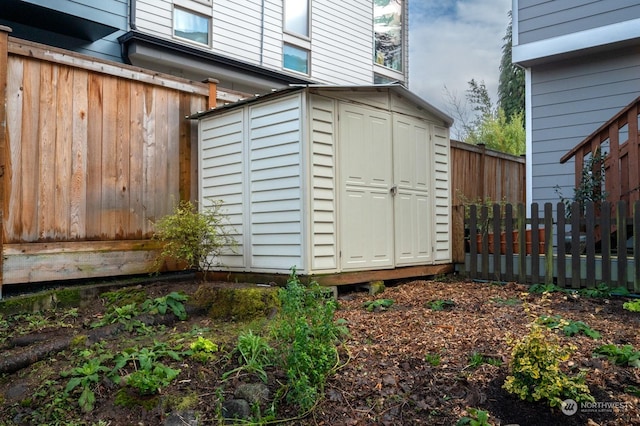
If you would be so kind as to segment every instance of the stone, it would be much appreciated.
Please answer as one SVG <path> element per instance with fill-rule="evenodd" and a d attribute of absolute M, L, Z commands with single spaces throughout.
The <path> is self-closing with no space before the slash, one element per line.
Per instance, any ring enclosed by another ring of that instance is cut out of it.
<path fill-rule="evenodd" d="M 242 399 L 233 399 L 224 402 L 222 408 L 222 414 L 225 419 L 245 419 L 249 418 L 251 414 L 250 405 L 246 400 Z"/>
<path fill-rule="evenodd" d="M 269 389 L 265 384 L 259 383 L 250 383 L 248 384 L 242 384 L 237 387 L 235 391 L 234 396 L 238 399 L 243 399 L 247 401 L 250 405 L 256 404 L 260 404 L 266 402 L 270 399 L 270 393 Z"/>
<path fill-rule="evenodd" d="M 193 410 L 186 410 L 188 411 L 174 412 L 169 414 L 164 422 L 164 426 L 199 426 L 198 420 L 196 414 Z"/>

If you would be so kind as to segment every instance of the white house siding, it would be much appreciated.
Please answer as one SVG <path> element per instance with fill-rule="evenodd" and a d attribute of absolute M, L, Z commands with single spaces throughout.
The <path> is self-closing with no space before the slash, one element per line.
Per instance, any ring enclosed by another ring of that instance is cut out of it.
<path fill-rule="evenodd" d="M 561 157 L 637 97 L 640 90 L 640 51 L 626 49 L 557 62 L 536 67 L 531 71 L 531 82 L 532 162 L 532 200 L 539 203 L 556 202 L 560 200 L 553 187 L 560 185 L 564 196 L 572 196 L 574 184 L 574 168 L 573 161 L 563 165 L 559 163 Z"/>
<path fill-rule="evenodd" d="M 152 35 L 199 47 L 224 56 L 279 71 L 290 72 L 283 69 L 282 56 L 283 34 L 282 1 L 264 0 L 264 10 L 262 0 L 247 0 L 240 2 L 233 0 L 214 1 L 211 7 L 193 0 L 181 0 L 178 4 L 183 7 L 191 5 L 193 11 L 198 12 L 208 9 L 207 14 L 212 17 L 211 44 L 209 48 L 172 37 L 172 20 L 173 0 L 136 0 L 136 26 L 139 31 Z M 360 0 L 332 0 L 321 2 L 312 2 L 311 47 L 310 78 L 316 81 L 329 84 L 371 84 L 373 80 L 373 38 L 372 5 L 370 1 Z"/>
<path fill-rule="evenodd" d="M 172 2 L 164 0 L 136 0 L 135 25 L 138 30 L 146 33 L 165 38 L 172 38 Z"/>
<path fill-rule="evenodd" d="M 450 205 L 451 201 L 450 178 L 450 146 L 449 129 L 441 126 L 434 125 L 432 128 L 432 139 L 433 161 L 431 165 L 433 168 L 434 190 L 433 203 L 433 219 L 435 226 L 434 263 L 451 262 L 451 216 Z"/>
<path fill-rule="evenodd" d="M 517 17 L 518 15 L 517 32 L 518 43 L 523 44 L 565 35 L 627 21 L 636 18 L 640 18 L 640 5 L 637 0 L 564 0 L 560 1 L 538 0 L 518 0 Z"/>
<path fill-rule="evenodd" d="M 254 64 L 260 65 L 262 8 L 261 1 L 253 0 L 244 0 L 240 2 L 236 0 L 215 0 L 213 4 L 213 11 L 212 50 L 223 55 Z"/>
<path fill-rule="evenodd" d="M 313 20 L 312 35 L 312 77 L 320 81 L 331 84 L 373 84 L 373 10 L 371 1 L 353 0 L 333 1 L 324 2 L 312 2 L 312 16 Z"/>
<path fill-rule="evenodd" d="M 204 119 L 199 128 L 201 145 L 199 162 L 200 178 L 200 207 L 205 207 L 209 205 L 210 200 L 221 200 L 223 204 L 223 211 L 227 216 L 229 223 L 228 232 L 236 239 L 237 247 L 219 260 L 223 266 L 233 268 L 241 268 L 245 266 L 245 218 L 243 197 L 245 180 L 244 145 L 245 134 L 244 123 L 244 111 L 241 109 L 213 118 Z"/>
<path fill-rule="evenodd" d="M 335 153 L 336 125 L 336 102 L 326 98 L 310 95 L 309 100 L 310 118 L 311 166 L 309 188 L 310 186 L 311 216 L 311 269 L 315 272 L 319 271 L 336 270 L 338 265 L 336 218 L 336 157 Z"/>
<path fill-rule="evenodd" d="M 303 207 L 302 155 L 301 148 L 303 127 L 301 121 L 301 94 L 249 107 L 249 133 L 248 137 L 249 149 L 249 196 L 251 256 L 250 267 L 254 270 L 282 270 L 295 266 L 303 273 L 306 269 L 303 254 L 303 235 L 305 211 Z"/>
<path fill-rule="evenodd" d="M 278 70 L 282 68 L 282 55 L 283 53 L 282 38 L 283 1 L 265 0 L 264 18 L 264 35 L 262 49 L 262 65 L 268 68 Z"/>

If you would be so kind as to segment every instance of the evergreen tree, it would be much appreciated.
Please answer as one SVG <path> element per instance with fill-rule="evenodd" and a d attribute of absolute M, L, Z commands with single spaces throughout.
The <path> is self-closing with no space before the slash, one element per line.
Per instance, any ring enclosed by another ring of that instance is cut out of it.
<path fill-rule="evenodd" d="M 524 118 L 525 104 L 525 88 L 524 71 L 512 63 L 512 14 L 510 10 L 509 15 L 509 23 L 503 40 L 502 55 L 500 66 L 500 73 L 498 91 L 498 105 L 503 109 L 508 121 L 517 114 L 521 114 Z"/>

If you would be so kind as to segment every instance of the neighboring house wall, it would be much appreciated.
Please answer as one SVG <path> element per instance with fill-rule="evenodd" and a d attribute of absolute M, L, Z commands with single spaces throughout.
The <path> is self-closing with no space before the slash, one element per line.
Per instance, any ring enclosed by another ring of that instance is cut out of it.
<path fill-rule="evenodd" d="M 513 62 L 526 68 L 527 164 L 527 201 L 540 203 L 560 201 L 555 186 L 559 185 L 563 196 L 572 197 L 575 183 L 573 161 L 564 165 L 559 162 L 561 157 L 638 96 L 640 89 L 640 8 L 637 1 L 625 0 L 593 1 L 587 2 L 575 0 L 562 1 L 513 0 Z"/>
<path fill-rule="evenodd" d="M 612 24 L 628 21 L 630 16 L 640 16 L 640 4 L 635 0 L 599 0 L 595 1 L 575 0 L 552 1 L 546 0 L 524 0 L 518 2 L 518 11 L 519 23 L 518 27 L 519 43 L 528 43 L 597 28 Z"/>
<path fill-rule="evenodd" d="M 564 196 L 573 196 L 574 178 L 574 169 L 573 162 L 561 165 L 558 160 L 571 149 L 623 108 L 640 94 L 640 52 L 616 51 L 575 59 L 562 61 L 536 68 L 532 72 L 530 84 L 532 136 L 533 141 L 531 154 L 533 178 L 532 183 L 532 200 L 540 203 L 560 201 L 554 187 L 560 184 Z"/>
<path fill-rule="evenodd" d="M 58 0 L 53 6 L 51 0 L 3 0 L 4 11 L 0 9 L 0 24 L 12 28 L 12 36 L 61 48 L 103 59 L 122 62 L 120 45 L 117 39 L 128 29 L 127 21 L 128 17 L 128 0 Z"/>
<path fill-rule="evenodd" d="M 311 55 L 309 77 L 318 82 L 333 84 L 369 84 L 373 82 L 373 58 L 372 11 L 371 1 L 355 0 L 312 2 L 310 35 Z M 279 0 L 246 0 L 241 3 L 231 0 L 214 1 L 211 7 L 192 0 L 175 3 L 190 6 L 191 10 L 212 18 L 210 52 L 222 55 L 256 65 L 287 73 L 293 73 L 283 69 L 282 51 L 283 41 L 283 2 Z M 135 25 L 138 31 L 179 42 L 172 34 L 172 16 L 175 1 L 159 0 L 136 0 Z"/>

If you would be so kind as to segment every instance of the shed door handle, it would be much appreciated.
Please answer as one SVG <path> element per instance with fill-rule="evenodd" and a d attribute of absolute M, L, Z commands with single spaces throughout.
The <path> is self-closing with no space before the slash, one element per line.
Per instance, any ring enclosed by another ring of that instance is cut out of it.
<path fill-rule="evenodd" d="M 397 190 L 397 185 L 393 185 L 390 189 L 390 191 L 391 195 L 395 197 L 397 195 L 398 189 Z"/>

